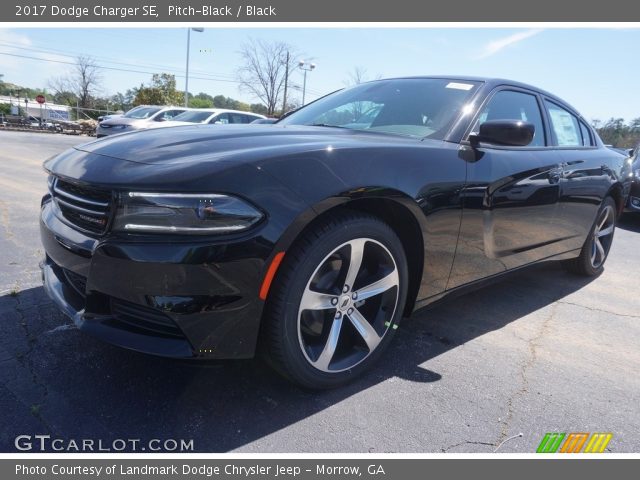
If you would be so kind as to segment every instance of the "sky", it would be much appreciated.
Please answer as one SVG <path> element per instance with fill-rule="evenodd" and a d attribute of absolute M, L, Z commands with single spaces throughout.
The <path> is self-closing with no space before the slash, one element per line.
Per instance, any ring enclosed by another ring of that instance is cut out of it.
<path fill-rule="evenodd" d="M 236 71 L 240 65 L 239 47 L 250 38 L 289 43 L 300 58 L 318 65 L 307 77 L 307 101 L 345 86 L 355 67 L 365 70 L 369 78 L 438 74 L 498 77 L 522 81 L 550 91 L 571 104 L 588 119 L 623 118 L 628 121 L 640 116 L 640 63 L 637 56 L 637 47 L 640 43 L 640 28 L 334 28 L 222 28 L 214 26 L 191 34 L 190 93 L 206 92 L 214 96 L 220 94 L 251 103 L 258 101 L 238 87 Z M 64 75 L 74 67 L 68 64 L 79 54 L 92 56 L 99 65 L 110 68 L 102 70 L 102 94 L 112 94 L 148 82 L 153 73 L 166 72 L 175 73 L 179 90 L 184 88 L 187 28 L 61 28 L 0 28 L 0 73 L 5 81 L 31 87 L 46 87 L 50 78 Z M 291 73 L 291 81 L 301 87 L 303 73 L 297 69 Z M 1 53 L 37 58 L 10 57 Z M 293 94 L 299 99 L 302 95 L 298 88 Z"/>

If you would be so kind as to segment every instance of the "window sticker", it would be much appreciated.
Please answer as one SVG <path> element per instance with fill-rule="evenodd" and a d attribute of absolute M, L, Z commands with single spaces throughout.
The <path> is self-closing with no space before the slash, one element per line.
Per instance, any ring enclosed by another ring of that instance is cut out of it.
<path fill-rule="evenodd" d="M 451 82 L 447 84 L 445 88 L 455 89 L 459 90 L 463 90 L 467 91 L 473 88 L 475 86 L 472 84 L 461 83 L 455 82 Z"/>
<path fill-rule="evenodd" d="M 557 138 L 559 146 L 564 146 L 577 145 L 581 143 L 578 137 L 578 132 L 573 121 L 573 118 L 571 114 L 563 110 L 552 108 L 550 108 L 549 111 Z"/>

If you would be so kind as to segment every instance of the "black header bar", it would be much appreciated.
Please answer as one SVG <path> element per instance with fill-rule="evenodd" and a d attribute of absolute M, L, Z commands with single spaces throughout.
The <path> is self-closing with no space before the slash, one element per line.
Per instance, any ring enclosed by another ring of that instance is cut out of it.
<path fill-rule="evenodd" d="M 612 0 L 590 3 L 567 0 L 548 0 L 524 1 L 502 0 L 458 0 L 445 2 L 408 0 L 383 1 L 379 0 L 233 0 L 208 1 L 204 0 L 94 0 L 90 1 L 78 0 L 7 0 L 0 3 L 0 22 L 192 22 L 196 23 L 213 22 L 225 23 L 242 22 L 640 22 L 640 3 L 627 0 Z"/>

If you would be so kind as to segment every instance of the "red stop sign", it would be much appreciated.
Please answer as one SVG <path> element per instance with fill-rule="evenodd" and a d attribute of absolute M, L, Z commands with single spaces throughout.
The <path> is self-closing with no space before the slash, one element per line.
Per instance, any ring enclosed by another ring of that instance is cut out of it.
<path fill-rule="evenodd" d="M 42 104 L 43 104 L 47 101 L 46 100 L 44 95 L 37 95 L 36 98 L 37 103 Z"/>

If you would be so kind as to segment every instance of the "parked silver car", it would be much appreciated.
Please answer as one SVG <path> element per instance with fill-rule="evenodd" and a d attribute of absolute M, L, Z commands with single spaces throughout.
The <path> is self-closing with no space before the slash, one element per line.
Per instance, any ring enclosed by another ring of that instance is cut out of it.
<path fill-rule="evenodd" d="M 114 134 L 150 128 L 158 124 L 157 123 L 171 120 L 178 115 L 185 112 L 188 108 L 171 106 L 166 107 L 160 106 L 138 106 L 119 117 L 111 118 L 101 121 L 97 127 L 96 134 L 98 138 Z"/>

